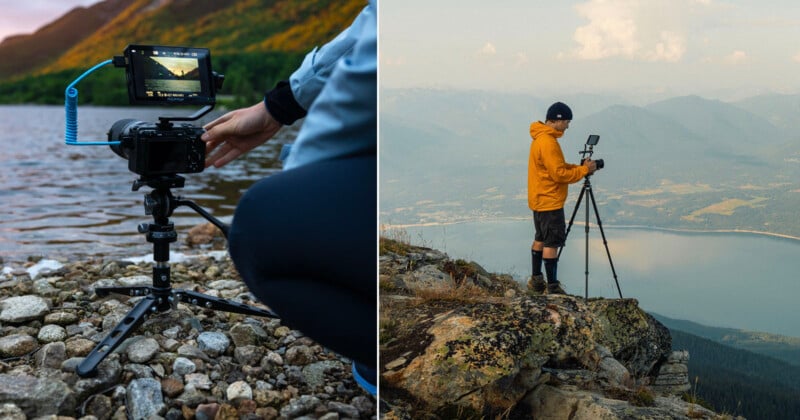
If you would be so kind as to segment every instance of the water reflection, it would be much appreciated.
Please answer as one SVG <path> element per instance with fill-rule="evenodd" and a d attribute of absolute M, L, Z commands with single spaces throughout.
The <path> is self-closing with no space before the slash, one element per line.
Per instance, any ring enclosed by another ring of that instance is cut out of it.
<path fill-rule="evenodd" d="M 609 247 L 623 296 L 637 298 L 644 309 L 679 319 L 686 319 L 710 325 L 763 331 L 800 337 L 800 324 L 796 324 L 796 300 L 800 293 L 800 286 L 795 278 L 800 268 L 800 241 L 747 234 L 678 233 L 650 230 L 616 229 L 604 226 Z M 522 282 L 530 273 L 531 221 L 479 222 L 450 225 L 406 228 L 402 234 L 414 243 L 441 249 L 454 258 L 462 258 L 478 262 L 490 271 L 510 273 Z M 585 234 L 582 226 L 574 227 L 559 261 L 559 278 L 569 293 L 582 296 L 586 293 Z M 618 297 L 616 286 L 599 230 L 594 224 L 590 230 L 588 296 Z"/>
<path fill-rule="evenodd" d="M 137 224 L 149 221 L 143 210 L 143 195 L 148 188 L 133 193 L 131 186 L 137 176 L 127 170 L 127 163 L 105 146 L 65 146 L 64 141 L 64 109 L 56 106 L 0 106 L 0 204 L 0 256 L 7 260 L 23 260 L 29 256 L 66 257 L 70 259 L 86 255 L 142 255 L 152 251 L 152 247 L 136 230 Z M 293 141 L 297 128 L 289 127 L 280 132 L 276 139 L 220 169 L 211 168 L 199 174 L 186 174 L 186 188 L 176 189 L 174 193 L 196 201 L 216 216 L 230 216 L 241 194 L 254 182 L 279 170 L 280 164 L 277 158 L 283 144 Z M 187 110 L 144 108 L 105 108 L 81 107 L 79 111 L 79 141 L 105 141 L 107 131 L 116 120 L 127 118 L 156 122 L 158 115 L 172 115 L 192 112 Z M 181 242 L 185 229 L 204 220 L 187 208 L 178 208 L 173 217 Z M 217 115 L 209 115 L 198 123 L 203 124 Z"/>

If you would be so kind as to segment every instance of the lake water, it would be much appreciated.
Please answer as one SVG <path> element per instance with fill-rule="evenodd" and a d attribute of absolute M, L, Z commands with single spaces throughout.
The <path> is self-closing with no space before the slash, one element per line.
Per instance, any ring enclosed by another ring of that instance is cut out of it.
<path fill-rule="evenodd" d="M 674 318 L 690 320 L 713 326 L 739 328 L 800 337 L 799 307 L 797 303 L 800 298 L 800 241 L 768 237 L 754 234 L 724 233 L 683 233 L 638 229 L 616 229 L 603 226 L 623 297 L 637 298 L 644 309 Z M 530 246 L 533 235 L 532 223 L 529 219 L 404 228 L 405 233 L 414 244 L 432 247 L 447 252 L 450 257 L 476 261 L 489 271 L 510 273 L 522 282 L 530 273 Z M 576 223 L 570 233 L 559 263 L 559 279 L 569 294 L 585 296 L 585 227 Z M 590 228 L 588 296 L 619 297 L 599 229 L 593 223 Z"/>
<path fill-rule="evenodd" d="M 21 261 L 30 256 L 73 259 L 86 255 L 137 256 L 152 252 L 152 246 L 136 229 L 139 223 L 152 221 L 151 217 L 144 214 L 143 195 L 150 190 L 147 186 L 136 192 L 131 191 L 132 183 L 138 176 L 128 171 L 127 161 L 114 154 L 108 146 L 68 146 L 64 144 L 64 108 L 57 106 L 0 106 L 0 256 L 7 261 Z M 219 217 L 231 216 L 240 195 L 254 182 L 280 169 L 278 157 L 282 144 L 293 141 L 297 127 L 284 129 L 274 140 L 220 169 L 210 168 L 199 174 L 186 174 L 186 188 L 173 190 L 174 194 L 193 200 Z M 116 120 L 128 118 L 152 122 L 162 115 L 188 115 L 194 110 L 145 108 L 103 108 L 80 106 L 78 141 L 106 141 L 106 133 Z M 205 220 L 188 208 L 180 206 L 172 217 L 181 243 L 187 228 Z M 195 124 L 201 125 L 214 118 L 219 113 L 205 117 Z"/>

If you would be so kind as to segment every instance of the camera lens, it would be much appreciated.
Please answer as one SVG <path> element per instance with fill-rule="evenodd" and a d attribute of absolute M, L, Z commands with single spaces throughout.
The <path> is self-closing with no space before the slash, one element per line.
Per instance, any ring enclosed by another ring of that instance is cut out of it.
<path fill-rule="evenodd" d="M 119 141 L 123 135 L 128 135 L 131 127 L 139 124 L 140 122 L 134 119 L 123 119 L 114 123 L 108 133 L 108 141 Z M 116 154 L 125 159 L 129 159 L 128 152 L 127 150 L 123 148 L 121 144 L 110 145 L 110 147 Z"/>
<path fill-rule="evenodd" d="M 604 160 L 602 159 L 598 159 L 596 160 L 595 161 L 597 170 L 598 169 L 602 169 L 604 166 Z"/>

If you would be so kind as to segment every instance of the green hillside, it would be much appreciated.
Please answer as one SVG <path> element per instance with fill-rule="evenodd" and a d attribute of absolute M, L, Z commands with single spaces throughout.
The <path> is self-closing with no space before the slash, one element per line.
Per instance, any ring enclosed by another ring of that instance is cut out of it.
<path fill-rule="evenodd" d="M 775 358 L 796 366 L 800 367 L 800 338 L 767 333 L 728 328 L 710 327 L 690 321 L 674 319 L 657 314 L 651 314 L 670 329 L 678 330 L 704 338 L 728 346 Z"/>
<path fill-rule="evenodd" d="M 692 395 L 711 404 L 717 412 L 743 416 L 750 420 L 769 419 L 800 419 L 800 368 L 775 359 L 743 350 L 736 349 L 690 334 L 678 330 L 670 329 L 673 349 L 685 349 L 689 351 L 689 376 L 693 385 Z"/>
<path fill-rule="evenodd" d="M 289 72 L 299 64 L 306 52 L 324 43 L 348 26 L 366 4 L 364 0 L 178 0 L 156 4 L 148 0 L 107 0 L 89 8 L 73 10 L 34 34 L 9 38 L 0 45 L 0 54 L 7 58 L 0 67 L 0 103 L 63 103 L 63 89 L 70 80 L 93 65 L 121 53 L 127 44 L 181 45 L 210 48 L 214 70 L 226 75 L 226 82 L 221 94 L 237 96 L 244 104 L 258 97 L 278 80 L 288 77 Z M 119 69 L 103 69 L 81 84 L 81 101 L 104 105 L 127 105 L 123 72 Z M 36 54 L 24 53 L 35 45 Z"/>

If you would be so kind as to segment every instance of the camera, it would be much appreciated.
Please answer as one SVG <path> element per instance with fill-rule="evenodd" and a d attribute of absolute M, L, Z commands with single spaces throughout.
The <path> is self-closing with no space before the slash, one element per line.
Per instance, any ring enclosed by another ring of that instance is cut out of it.
<path fill-rule="evenodd" d="M 217 90 L 221 89 L 225 77 L 212 71 L 209 49 L 199 48 L 147 45 L 128 45 L 121 56 L 114 57 L 113 62 L 116 67 L 125 67 L 129 100 L 132 105 L 204 105 L 203 109 L 188 117 L 159 117 L 159 123 L 151 123 L 128 119 L 120 120 L 113 124 L 108 133 L 109 142 L 120 142 L 110 146 L 116 154 L 128 160 L 130 171 L 146 177 L 202 172 L 204 168 L 205 144 L 200 138 L 205 130 L 188 123 L 172 123 L 176 121 L 194 121 L 213 109 Z"/>
<path fill-rule="evenodd" d="M 204 168 L 205 152 L 205 143 L 199 138 L 205 131 L 201 128 L 186 123 L 164 129 L 153 123 L 148 123 L 131 119 L 125 119 L 116 122 L 109 131 L 109 139 L 117 139 L 120 143 L 111 147 L 116 154 L 128 160 L 130 171 L 141 175 L 150 176 L 165 175 L 181 173 L 195 173 L 202 172 Z"/>
<path fill-rule="evenodd" d="M 593 152 L 593 147 L 598 144 L 599 140 L 599 135 L 593 135 L 588 136 L 586 143 L 583 151 L 579 152 L 582 156 L 581 163 L 586 159 L 591 159 Z M 604 166 L 604 161 L 605 160 L 601 159 L 594 160 L 597 169 L 602 169 Z"/>

